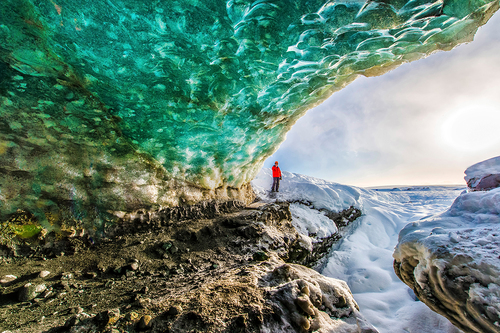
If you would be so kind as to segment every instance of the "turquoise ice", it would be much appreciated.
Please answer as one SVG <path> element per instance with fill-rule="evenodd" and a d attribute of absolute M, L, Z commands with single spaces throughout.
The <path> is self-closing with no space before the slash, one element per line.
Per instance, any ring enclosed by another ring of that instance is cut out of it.
<path fill-rule="evenodd" d="M 0 5 L 0 207 L 3 217 L 21 208 L 56 221 L 68 217 L 80 219 L 111 212 L 116 215 L 140 209 L 152 209 L 216 198 L 249 199 L 249 184 L 267 158 L 276 150 L 297 118 L 360 76 L 380 75 L 404 63 L 424 57 L 438 50 L 449 50 L 461 43 L 471 41 L 478 27 L 486 23 L 499 7 L 499 0 L 483 0 L 308 1 L 288 0 L 264 1 L 229 0 L 139 1 L 96 0 L 92 1 L 57 0 L 3 0 Z"/>

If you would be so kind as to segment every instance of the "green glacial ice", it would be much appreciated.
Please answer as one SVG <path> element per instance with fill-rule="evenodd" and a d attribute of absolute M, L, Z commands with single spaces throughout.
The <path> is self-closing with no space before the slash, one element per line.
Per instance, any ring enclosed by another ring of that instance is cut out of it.
<path fill-rule="evenodd" d="M 109 213 L 118 215 L 141 209 L 149 210 L 212 199 L 249 199 L 249 183 L 267 158 L 276 150 L 290 128 L 305 112 L 354 80 L 358 75 L 373 76 L 380 75 L 404 63 L 424 57 L 438 50 L 449 50 L 461 43 L 471 41 L 478 27 L 486 23 L 499 7 L 499 0 L 414 0 L 372 1 L 278 0 L 272 1 L 222 0 L 102 0 L 86 1 L 64 0 L 2 0 L 0 7 L 0 214 L 4 218 L 21 209 L 53 224 L 68 218 L 79 220 L 103 218 Z"/>

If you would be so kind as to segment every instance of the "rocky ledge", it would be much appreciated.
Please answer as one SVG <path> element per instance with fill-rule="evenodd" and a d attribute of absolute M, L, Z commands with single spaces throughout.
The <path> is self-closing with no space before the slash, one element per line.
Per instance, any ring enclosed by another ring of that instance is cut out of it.
<path fill-rule="evenodd" d="M 364 320 L 345 282 L 325 277 L 311 269 L 293 262 L 311 263 L 315 251 L 302 241 L 302 237 L 292 225 L 289 202 L 257 203 L 247 207 L 237 202 L 228 202 L 221 204 L 207 204 L 158 212 L 152 214 L 140 213 L 106 229 L 107 238 L 94 240 L 82 230 L 74 230 L 66 234 L 42 233 L 23 242 L 4 246 L 1 266 L 0 331 L 27 332 L 289 332 L 377 332 L 374 328 Z M 354 216 L 352 209 L 337 216 Z"/>

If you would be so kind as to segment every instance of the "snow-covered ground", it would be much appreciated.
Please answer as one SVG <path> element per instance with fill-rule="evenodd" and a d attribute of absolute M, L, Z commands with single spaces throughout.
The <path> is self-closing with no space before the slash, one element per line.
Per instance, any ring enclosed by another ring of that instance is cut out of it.
<path fill-rule="evenodd" d="M 360 308 L 361 314 L 382 333 L 398 333 L 402 332 L 425 333 L 443 333 L 460 332 L 448 320 L 428 309 L 426 305 L 416 299 L 411 289 L 398 279 L 394 272 L 392 254 L 397 243 L 399 232 L 406 224 L 447 210 L 458 195 L 465 190 L 465 186 L 423 186 L 373 189 L 367 189 L 344 185 L 306 176 L 284 172 L 279 192 L 274 199 L 269 197 L 269 190 L 272 184 L 271 169 L 263 169 L 252 182 L 253 187 L 259 197 L 270 201 L 275 199 L 295 201 L 291 206 L 294 224 L 300 232 L 307 234 L 315 233 L 320 237 L 327 236 L 337 231 L 335 224 L 317 209 L 325 208 L 334 211 L 345 209 L 352 205 L 362 210 L 363 215 L 335 247 L 321 273 L 330 277 L 341 279 L 347 282 Z"/>

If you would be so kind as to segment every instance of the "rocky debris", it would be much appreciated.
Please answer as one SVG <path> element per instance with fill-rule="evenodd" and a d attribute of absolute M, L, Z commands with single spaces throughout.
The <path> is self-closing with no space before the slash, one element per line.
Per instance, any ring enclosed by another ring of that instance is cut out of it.
<path fill-rule="evenodd" d="M 339 212 L 336 212 L 324 209 L 319 210 L 325 212 L 325 215 L 333 221 L 340 230 L 344 227 L 348 225 L 358 218 L 361 217 L 362 213 L 360 209 L 355 207 L 351 206 L 347 209 L 343 210 Z"/>
<path fill-rule="evenodd" d="M 394 269 L 399 278 L 411 288 L 417 297 L 434 311 L 449 319 L 453 324 L 465 332 L 479 332 L 483 333 L 500 331 L 500 306 L 498 301 L 500 297 L 500 259 L 498 251 L 500 247 L 500 189 L 495 189 L 487 192 L 475 191 L 460 194 L 447 212 L 408 224 L 399 234 L 399 242 L 394 253 Z"/>
<path fill-rule="evenodd" d="M 325 299 L 347 297 L 345 302 L 336 301 L 329 307 L 317 301 L 318 293 L 313 282 L 322 276 L 309 269 L 306 281 L 288 285 L 293 279 L 305 279 L 297 265 L 285 265 L 302 246 L 307 256 L 312 250 L 311 244 L 291 225 L 291 215 L 288 202 L 277 202 L 239 210 L 231 208 L 229 213 L 217 215 L 213 218 L 170 222 L 163 226 L 150 224 L 136 232 L 105 238 L 80 247 L 77 254 L 71 251 L 51 258 L 9 258 L 9 264 L 0 267 L 0 274 L 21 276 L 2 289 L 1 306 L 7 309 L 15 309 L 16 319 L 0 310 L 0 321 L 5 322 L 5 327 L 20 333 L 37 331 L 58 332 L 137 332 L 141 331 L 162 332 L 259 332 L 273 326 L 275 322 L 288 323 L 291 332 L 300 332 L 303 327 L 327 327 L 333 323 L 350 328 L 349 318 L 361 319 L 353 302 L 343 290 L 345 286 L 322 290 Z M 40 271 L 51 272 L 46 277 L 41 276 Z M 33 246 L 39 247 L 41 243 L 34 242 Z"/>
<path fill-rule="evenodd" d="M 44 260 L 57 257 L 74 254 L 94 244 L 93 238 L 84 233 L 83 229 L 79 228 L 79 232 L 76 231 L 71 233 L 66 230 L 62 230 L 57 233 L 54 231 L 48 232 L 37 224 L 32 224 L 40 229 L 40 232 L 29 238 L 18 237 L 9 241 L 4 241 L 8 234 L 5 230 L 0 231 L 0 255 L 7 258 L 17 257 L 34 258 Z M 7 223 L 16 224 L 20 220 L 31 222 L 35 217 L 27 212 L 22 212 L 12 215 Z"/>
<path fill-rule="evenodd" d="M 167 226 L 172 223 L 180 221 L 204 219 L 212 219 L 218 216 L 240 210 L 244 208 L 245 204 L 240 201 L 231 200 L 229 201 L 204 201 L 194 205 L 182 206 L 178 206 L 170 208 L 166 208 L 156 211 L 151 212 L 143 211 L 139 211 L 125 214 L 115 223 L 107 226 L 105 231 L 107 235 L 113 236 L 126 234 L 135 231 L 150 227 L 150 225 L 158 227 Z"/>
<path fill-rule="evenodd" d="M 470 191 L 487 191 L 496 188 L 500 187 L 500 156 L 499 156 L 481 162 L 471 166 L 465 171 L 465 180 Z"/>

